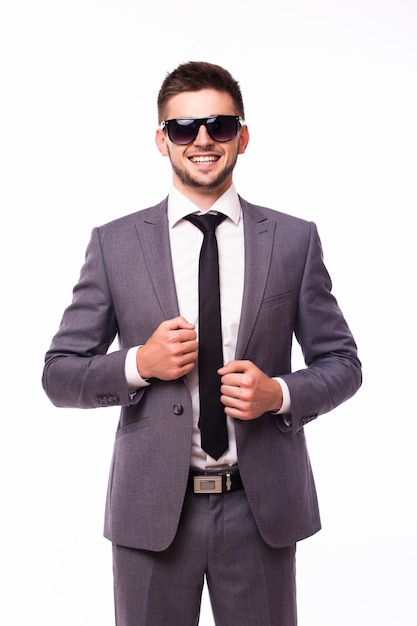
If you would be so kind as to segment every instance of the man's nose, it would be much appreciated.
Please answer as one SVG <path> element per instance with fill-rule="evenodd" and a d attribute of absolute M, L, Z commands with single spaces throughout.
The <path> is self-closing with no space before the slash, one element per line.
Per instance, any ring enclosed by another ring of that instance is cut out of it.
<path fill-rule="evenodd" d="M 201 124 L 197 135 L 195 140 L 194 141 L 195 144 L 202 146 L 212 145 L 213 144 L 213 140 L 208 133 L 207 129 L 204 124 Z"/>

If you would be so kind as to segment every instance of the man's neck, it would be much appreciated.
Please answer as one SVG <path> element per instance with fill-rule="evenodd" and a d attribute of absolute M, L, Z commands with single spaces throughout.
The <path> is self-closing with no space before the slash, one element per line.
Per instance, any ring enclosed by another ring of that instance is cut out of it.
<path fill-rule="evenodd" d="M 192 188 L 192 187 L 179 184 L 174 179 L 174 187 L 182 194 L 186 197 L 203 212 L 208 211 L 214 204 L 230 187 L 232 183 L 229 180 L 228 183 L 213 190 L 197 188 Z"/>

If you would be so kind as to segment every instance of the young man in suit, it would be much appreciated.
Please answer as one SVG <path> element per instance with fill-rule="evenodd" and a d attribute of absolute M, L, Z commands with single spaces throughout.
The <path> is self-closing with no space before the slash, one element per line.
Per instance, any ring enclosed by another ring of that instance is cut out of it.
<path fill-rule="evenodd" d="M 180 66 L 165 78 L 158 97 L 159 128 L 156 132 L 157 148 L 172 164 L 173 185 L 168 197 L 157 205 L 94 229 L 74 297 L 46 356 L 43 383 L 49 397 L 56 406 L 90 408 L 119 405 L 121 409 L 110 475 L 105 521 L 105 535 L 113 544 L 116 621 L 118 626 L 194 626 L 198 623 L 203 582 L 206 576 L 215 620 L 221 626 L 296 626 L 295 561 L 296 543 L 320 530 L 319 511 L 303 426 L 355 394 L 361 383 L 361 367 L 353 337 L 331 291 L 331 281 L 323 263 L 316 225 L 274 210 L 251 204 L 238 195 L 231 180 L 238 155 L 245 153 L 249 139 L 239 85 L 226 70 L 213 64 L 192 62 Z M 215 240 L 218 249 L 217 287 L 209 274 L 217 262 L 213 255 L 203 271 L 203 220 L 216 222 Z M 291 348 L 294 335 L 302 347 L 306 368 L 291 373 Z M 216 343 L 217 308 L 221 315 L 220 362 L 208 355 Z M 120 349 L 106 353 L 117 334 Z M 202 386 L 212 384 L 217 388 L 213 392 Z"/>

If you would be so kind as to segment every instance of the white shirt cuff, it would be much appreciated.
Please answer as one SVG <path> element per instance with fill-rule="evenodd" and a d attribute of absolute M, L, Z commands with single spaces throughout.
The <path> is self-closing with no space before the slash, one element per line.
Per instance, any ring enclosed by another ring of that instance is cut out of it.
<path fill-rule="evenodd" d="M 136 360 L 136 356 L 138 349 L 143 346 L 137 346 L 128 350 L 125 361 L 125 375 L 128 386 L 130 391 L 132 392 L 140 388 L 150 385 L 150 383 L 139 375 L 137 368 Z"/>
<path fill-rule="evenodd" d="M 289 414 L 291 411 L 291 401 L 289 389 L 287 383 L 282 379 L 278 377 L 273 378 L 280 383 L 283 397 L 281 408 L 279 410 L 271 411 L 272 414 L 276 415 L 285 414 Z"/>
<path fill-rule="evenodd" d="M 283 397 L 282 405 L 277 414 L 289 414 L 291 411 L 291 399 L 289 389 L 287 383 L 281 378 L 277 377 L 276 380 L 280 383 L 282 391 Z"/>

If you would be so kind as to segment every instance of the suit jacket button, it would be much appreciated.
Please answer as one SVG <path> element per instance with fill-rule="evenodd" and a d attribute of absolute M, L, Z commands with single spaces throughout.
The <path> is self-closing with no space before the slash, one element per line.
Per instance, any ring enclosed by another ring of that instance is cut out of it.
<path fill-rule="evenodd" d="M 180 404 L 175 404 L 173 407 L 173 411 L 175 415 L 182 415 L 184 410 L 182 405 Z"/>

